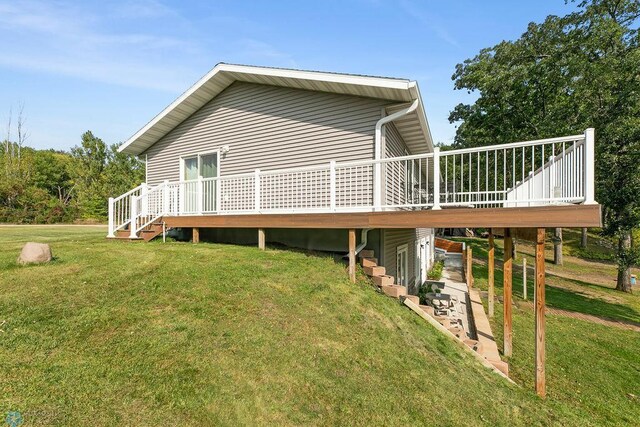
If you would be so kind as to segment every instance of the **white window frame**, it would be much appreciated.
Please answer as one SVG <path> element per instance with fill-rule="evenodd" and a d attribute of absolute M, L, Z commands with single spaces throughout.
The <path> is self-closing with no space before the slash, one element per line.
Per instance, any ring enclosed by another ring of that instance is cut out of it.
<path fill-rule="evenodd" d="M 185 159 L 197 157 L 198 161 L 198 176 L 200 176 L 201 157 L 207 155 L 216 154 L 216 165 L 218 176 L 219 177 L 221 176 L 220 165 L 220 149 L 213 150 L 182 155 L 179 158 L 179 181 L 185 181 L 184 176 L 185 167 L 184 166 Z"/>
<path fill-rule="evenodd" d="M 396 278 L 397 284 L 403 286 L 408 287 L 409 283 L 408 271 L 409 267 L 409 255 L 408 244 L 404 244 L 396 247 Z M 398 260 L 401 258 L 400 255 L 403 251 L 405 254 L 404 258 L 405 262 L 404 269 L 403 268 L 404 274 L 404 283 L 401 283 L 399 272 L 400 270 L 398 263 Z"/>

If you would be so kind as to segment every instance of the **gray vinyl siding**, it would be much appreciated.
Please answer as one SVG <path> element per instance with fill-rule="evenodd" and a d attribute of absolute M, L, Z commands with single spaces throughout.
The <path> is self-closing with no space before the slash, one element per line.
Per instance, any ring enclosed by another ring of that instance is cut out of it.
<path fill-rule="evenodd" d="M 409 287 L 409 291 L 412 295 L 417 293 L 417 288 L 414 284 L 416 281 L 416 263 L 417 259 L 416 244 L 421 238 L 427 238 L 431 247 L 430 253 L 433 257 L 433 229 L 427 228 L 419 228 L 415 229 L 384 229 L 382 243 L 382 262 L 387 274 L 395 277 L 397 273 L 397 246 L 408 245 L 408 265 Z M 432 265 L 430 260 L 427 265 Z"/>
<path fill-rule="evenodd" d="M 374 155 L 374 124 L 380 119 L 382 108 L 391 103 L 381 100 L 241 82 L 236 82 L 171 131 L 146 151 L 148 183 L 154 185 L 164 180 L 180 180 L 180 156 L 213 151 L 227 144 L 231 150 L 220 159 L 220 176 L 251 172 L 257 169 L 268 170 L 325 164 L 332 160 L 339 162 L 372 159 Z"/>

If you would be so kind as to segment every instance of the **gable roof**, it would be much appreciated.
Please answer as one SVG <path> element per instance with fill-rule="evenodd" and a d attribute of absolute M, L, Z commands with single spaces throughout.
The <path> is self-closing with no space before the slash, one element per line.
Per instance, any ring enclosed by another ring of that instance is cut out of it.
<path fill-rule="evenodd" d="M 394 123 L 412 153 L 424 153 L 433 151 L 432 141 L 417 83 L 406 79 L 326 72 L 297 70 L 284 68 L 264 67 L 219 63 L 209 72 L 119 147 L 119 151 L 136 155 L 141 154 L 186 119 L 215 97 L 235 81 L 239 81 L 308 90 L 383 99 L 405 103 L 420 99 L 419 106 L 414 113 Z M 400 108 L 392 105 L 392 109 Z"/>

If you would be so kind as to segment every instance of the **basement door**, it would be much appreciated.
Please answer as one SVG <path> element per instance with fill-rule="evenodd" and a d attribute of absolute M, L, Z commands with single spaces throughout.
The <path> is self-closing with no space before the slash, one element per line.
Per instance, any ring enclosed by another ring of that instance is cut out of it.
<path fill-rule="evenodd" d="M 406 244 L 397 247 L 396 273 L 396 283 L 403 286 L 408 287 L 408 245 Z"/>

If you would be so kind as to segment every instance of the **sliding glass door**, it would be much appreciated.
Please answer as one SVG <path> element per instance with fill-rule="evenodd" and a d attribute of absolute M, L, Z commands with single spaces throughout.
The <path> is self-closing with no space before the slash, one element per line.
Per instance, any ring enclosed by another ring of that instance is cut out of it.
<path fill-rule="evenodd" d="M 184 181 L 183 186 L 182 213 L 187 213 L 214 212 L 216 209 L 216 180 L 207 179 L 218 177 L 218 153 L 207 153 L 182 158 L 182 178 Z M 201 183 L 199 180 L 200 176 L 202 179 Z"/>

